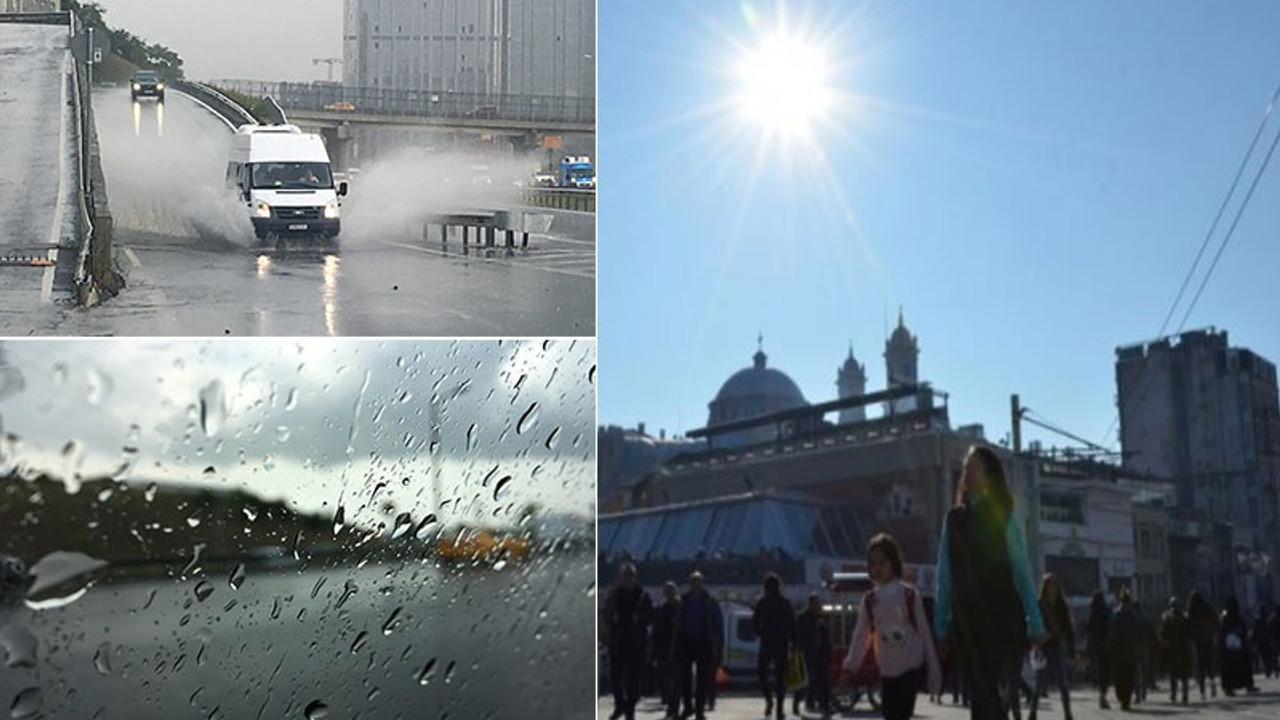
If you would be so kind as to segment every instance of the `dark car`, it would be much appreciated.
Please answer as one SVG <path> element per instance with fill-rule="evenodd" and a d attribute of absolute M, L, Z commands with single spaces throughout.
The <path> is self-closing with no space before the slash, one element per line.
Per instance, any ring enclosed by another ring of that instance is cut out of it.
<path fill-rule="evenodd" d="M 165 83 L 159 73 L 154 70 L 138 70 L 133 75 L 130 82 L 132 99 L 136 101 L 139 97 L 155 97 L 158 101 L 163 102 L 165 93 Z"/>

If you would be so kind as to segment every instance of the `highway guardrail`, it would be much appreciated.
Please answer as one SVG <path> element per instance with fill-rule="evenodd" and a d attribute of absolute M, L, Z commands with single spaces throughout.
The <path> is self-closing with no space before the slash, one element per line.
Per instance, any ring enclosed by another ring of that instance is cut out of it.
<path fill-rule="evenodd" d="M 596 208 L 596 194 L 594 190 L 586 190 L 563 188 L 525 188 L 521 190 L 521 203 L 533 207 L 594 213 Z"/>

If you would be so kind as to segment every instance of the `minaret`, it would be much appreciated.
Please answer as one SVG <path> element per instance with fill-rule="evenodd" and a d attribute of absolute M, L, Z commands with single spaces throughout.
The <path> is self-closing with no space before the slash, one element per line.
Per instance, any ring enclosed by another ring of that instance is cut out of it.
<path fill-rule="evenodd" d="M 891 336 L 887 341 L 884 355 L 886 362 L 887 380 L 886 387 L 890 389 L 918 384 L 918 361 L 919 351 L 917 338 L 909 332 L 905 326 L 901 306 L 899 312 L 898 324 Z M 914 397 L 897 399 L 885 405 L 886 414 L 908 412 L 916 409 L 917 403 Z"/>
<path fill-rule="evenodd" d="M 866 388 L 866 380 L 865 367 L 857 362 L 853 353 L 852 343 L 850 343 L 849 352 L 844 364 L 838 370 L 837 382 L 838 396 L 841 400 L 860 396 L 865 394 Z M 865 406 L 841 409 L 839 416 L 839 423 L 844 424 L 865 421 Z"/>

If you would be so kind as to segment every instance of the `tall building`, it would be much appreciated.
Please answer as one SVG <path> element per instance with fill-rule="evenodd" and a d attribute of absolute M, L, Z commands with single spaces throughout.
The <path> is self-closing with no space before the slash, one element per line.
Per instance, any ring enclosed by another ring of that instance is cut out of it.
<path fill-rule="evenodd" d="M 918 364 L 919 350 L 917 338 L 907 329 L 900 309 L 897 326 L 887 341 L 884 354 L 887 376 L 887 389 L 894 389 L 899 387 L 916 385 L 918 381 Z M 895 414 L 914 411 L 917 407 L 916 398 L 907 397 L 885 403 L 885 414 Z"/>
<path fill-rule="evenodd" d="M 707 425 L 711 427 L 808 406 L 807 402 L 795 382 L 784 372 L 767 366 L 767 356 L 763 351 L 761 337 L 759 350 L 753 356 L 753 365 L 736 372 L 723 383 L 715 398 L 708 404 L 709 414 Z M 743 445 L 776 440 L 781 433 L 789 432 L 786 426 L 760 426 L 738 432 L 729 433 L 719 439 L 721 445 Z"/>
<path fill-rule="evenodd" d="M 344 83 L 348 86 L 382 88 L 404 91 L 469 93 L 487 96 L 544 96 L 558 100 L 595 97 L 595 0 L 348 0 L 344 2 Z"/>
<path fill-rule="evenodd" d="M 1127 467 L 1176 481 L 1178 506 L 1184 515 L 1221 528 L 1232 539 L 1220 555 L 1234 566 L 1235 586 L 1219 589 L 1244 595 L 1242 583 L 1260 583 L 1276 574 L 1275 562 L 1280 562 L 1280 543 L 1278 489 L 1280 485 L 1280 403 L 1275 365 L 1247 349 L 1229 347 L 1227 332 L 1210 329 L 1187 332 L 1171 338 L 1116 349 L 1116 372 L 1120 418 L 1120 437 Z M 1258 586 L 1256 598 L 1271 595 L 1271 585 Z"/>
<path fill-rule="evenodd" d="M 842 366 L 837 371 L 837 382 L 838 398 L 842 400 L 860 396 L 866 394 L 866 379 L 865 366 L 857 362 L 853 352 L 852 344 L 850 344 L 848 356 Z M 845 424 L 864 421 L 866 417 L 864 405 L 842 409 L 839 415 L 839 424 Z"/>

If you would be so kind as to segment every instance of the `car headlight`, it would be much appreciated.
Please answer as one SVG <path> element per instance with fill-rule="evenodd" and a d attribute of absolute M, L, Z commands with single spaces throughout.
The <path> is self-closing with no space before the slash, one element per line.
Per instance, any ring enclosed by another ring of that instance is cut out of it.
<path fill-rule="evenodd" d="M 271 218 L 271 209 L 269 205 L 262 201 L 257 201 L 254 210 L 254 216 L 261 218 Z"/>
<path fill-rule="evenodd" d="M 164 83 L 157 83 L 156 89 L 159 90 L 164 90 Z"/>
<path fill-rule="evenodd" d="M 324 208 L 324 219 L 336 219 L 340 217 L 339 204 L 337 200 L 333 200 L 326 204 Z"/>
<path fill-rule="evenodd" d="M 135 82 L 132 86 L 132 90 L 137 91 L 141 89 L 141 88 L 140 84 L 136 83 Z"/>

